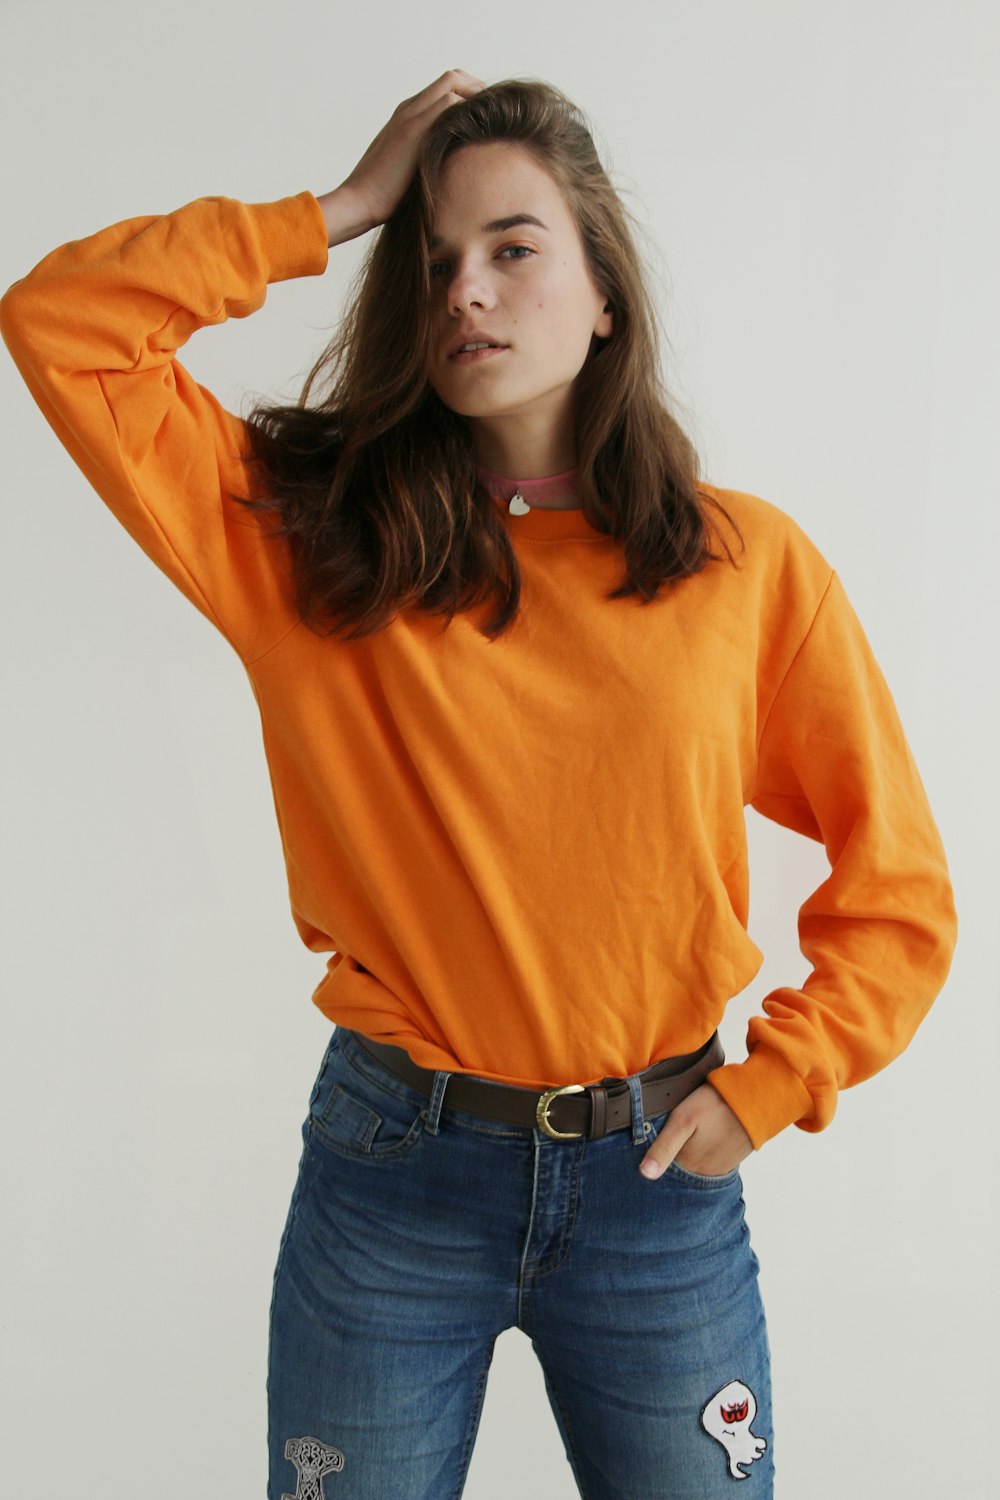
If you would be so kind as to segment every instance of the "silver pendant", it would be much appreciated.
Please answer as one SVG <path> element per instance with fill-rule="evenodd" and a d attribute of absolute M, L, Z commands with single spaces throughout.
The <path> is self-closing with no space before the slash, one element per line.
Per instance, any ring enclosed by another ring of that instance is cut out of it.
<path fill-rule="evenodd" d="M 509 513 L 517 515 L 526 515 L 532 508 L 528 505 L 518 489 L 510 500 L 509 505 Z"/>

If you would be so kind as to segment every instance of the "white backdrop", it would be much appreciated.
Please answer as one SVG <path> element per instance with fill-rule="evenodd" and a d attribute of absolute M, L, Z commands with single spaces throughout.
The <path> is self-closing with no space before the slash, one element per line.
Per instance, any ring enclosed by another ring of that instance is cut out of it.
<path fill-rule="evenodd" d="M 666 380 L 687 408 L 709 480 L 762 495 L 792 513 L 840 573 L 892 689 L 949 855 L 960 918 L 959 944 L 948 983 L 906 1053 L 883 1074 L 842 1096 L 834 1123 L 817 1136 L 789 1128 L 743 1164 L 746 1203 L 772 1341 L 778 1500 L 939 1500 L 946 1486 L 967 1500 L 992 1498 L 997 1310 L 994 1097 L 998 988 L 996 729 L 1000 214 L 996 202 L 998 13 L 989 3 L 746 3 L 488 6 L 476 1 L 363 7 L 333 3 L 48 6 L 6 0 L 2 23 L 2 290 L 57 245 L 133 215 L 166 212 L 207 193 L 260 201 L 341 183 L 398 102 L 457 65 L 490 82 L 518 74 L 549 79 L 586 109 L 606 166 L 643 223 L 671 345 Z M 48 1488 L 111 1499 L 264 1495 L 266 1341 L 271 1278 L 301 1145 L 299 1130 L 330 1027 L 308 998 L 324 968 L 293 930 L 255 702 L 237 656 L 119 527 L 57 442 L 4 351 L 0 367 L 4 483 L 2 1184 L 2 1413 L 5 1493 Z M 260 391 L 292 398 L 334 326 L 366 238 L 332 249 L 327 275 L 273 285 L 260 312 L 195 335 L 180 358 L 233 411 Z M 529 1493 L 566 1500 L 577 1494 L 528 1338 L 510 1329 L 498 1341 L 465 1495 L 475 1500 Z M 797 907 L 828 872 L 823 850 L 749 812 L 753 937 L 767 955 L 756 981 L 731 1002 L 721 1031 L 729 1059 L 743 1057 L 746 1021 L 768 989 L 806 977 L 796 938 Z"/>

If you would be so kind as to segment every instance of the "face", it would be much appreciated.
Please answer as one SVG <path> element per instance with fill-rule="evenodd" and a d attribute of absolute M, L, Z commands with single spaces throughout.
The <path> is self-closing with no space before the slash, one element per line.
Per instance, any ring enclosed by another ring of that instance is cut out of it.
<path fill-rule="evenodd" d="M 590 351 L 592 335 L 610 336 L 613 314 L 604 310 L 607 297 L 593 282 L 574 220 L 553 179 L 524 151 L 510 142 L 493 142 L 458 148 L 445 162 L 439 183 L 429 255 L 431 334 L 428 362 L 428 380 L 446 406 L 470 419 L 480 460 L 498 472 L 530 476 L 531 466 L 541 464 L 541 474 L 573 467 L 573 384 Z M 458 362 L 448 353 L 456 343 L 478 336 L 505 348 Z M 541 222 L 494 227 L 494 220 L 527 213 Z"/>

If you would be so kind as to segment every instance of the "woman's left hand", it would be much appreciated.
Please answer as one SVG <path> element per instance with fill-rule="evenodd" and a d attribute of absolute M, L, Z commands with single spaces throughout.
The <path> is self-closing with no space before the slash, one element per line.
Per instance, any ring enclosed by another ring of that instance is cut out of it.
<path fill-rule="evenodd" d="M 658 1176 L 676 1158 L 678 1165 L 702 1175 L 721 1176 L 731 1171 L 754 1150 L 752 1141 L 736 1115 L 710 1083 L 699 1086 L 670 1112 L 660 1133 L 639 1164 L 644 1175 Z M 658 1167 L 654 1173 L 649 1173 L 650 1164 Z"/>

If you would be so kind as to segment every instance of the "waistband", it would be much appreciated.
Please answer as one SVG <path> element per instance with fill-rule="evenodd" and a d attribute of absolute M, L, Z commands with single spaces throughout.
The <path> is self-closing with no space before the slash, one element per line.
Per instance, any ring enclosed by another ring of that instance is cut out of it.
<path fill-rule="evenodd" d="M 612 1130 L 632 1127 L 632 1101 L 627 1077 L 607 1077 L 595 1084 L 572 1083 L 539 1091 L 455 1071 L 447 1077 L 445 1106 L 495 1120 L 538 1128 L 553 1139 L 599 1139 Z M 704 1081 L 705 1077 L 726 1060 L 717 1030 L 696 1052 L 662 1058 L 638 1074 L 644 1116 L 651 1117 L 670 1110 Z M 388 1069 L 430 1099 L 437 1071 L 418 1066 L 403 1048 L 375 1040 L 347 1027 L 360 1046 Z"/>

